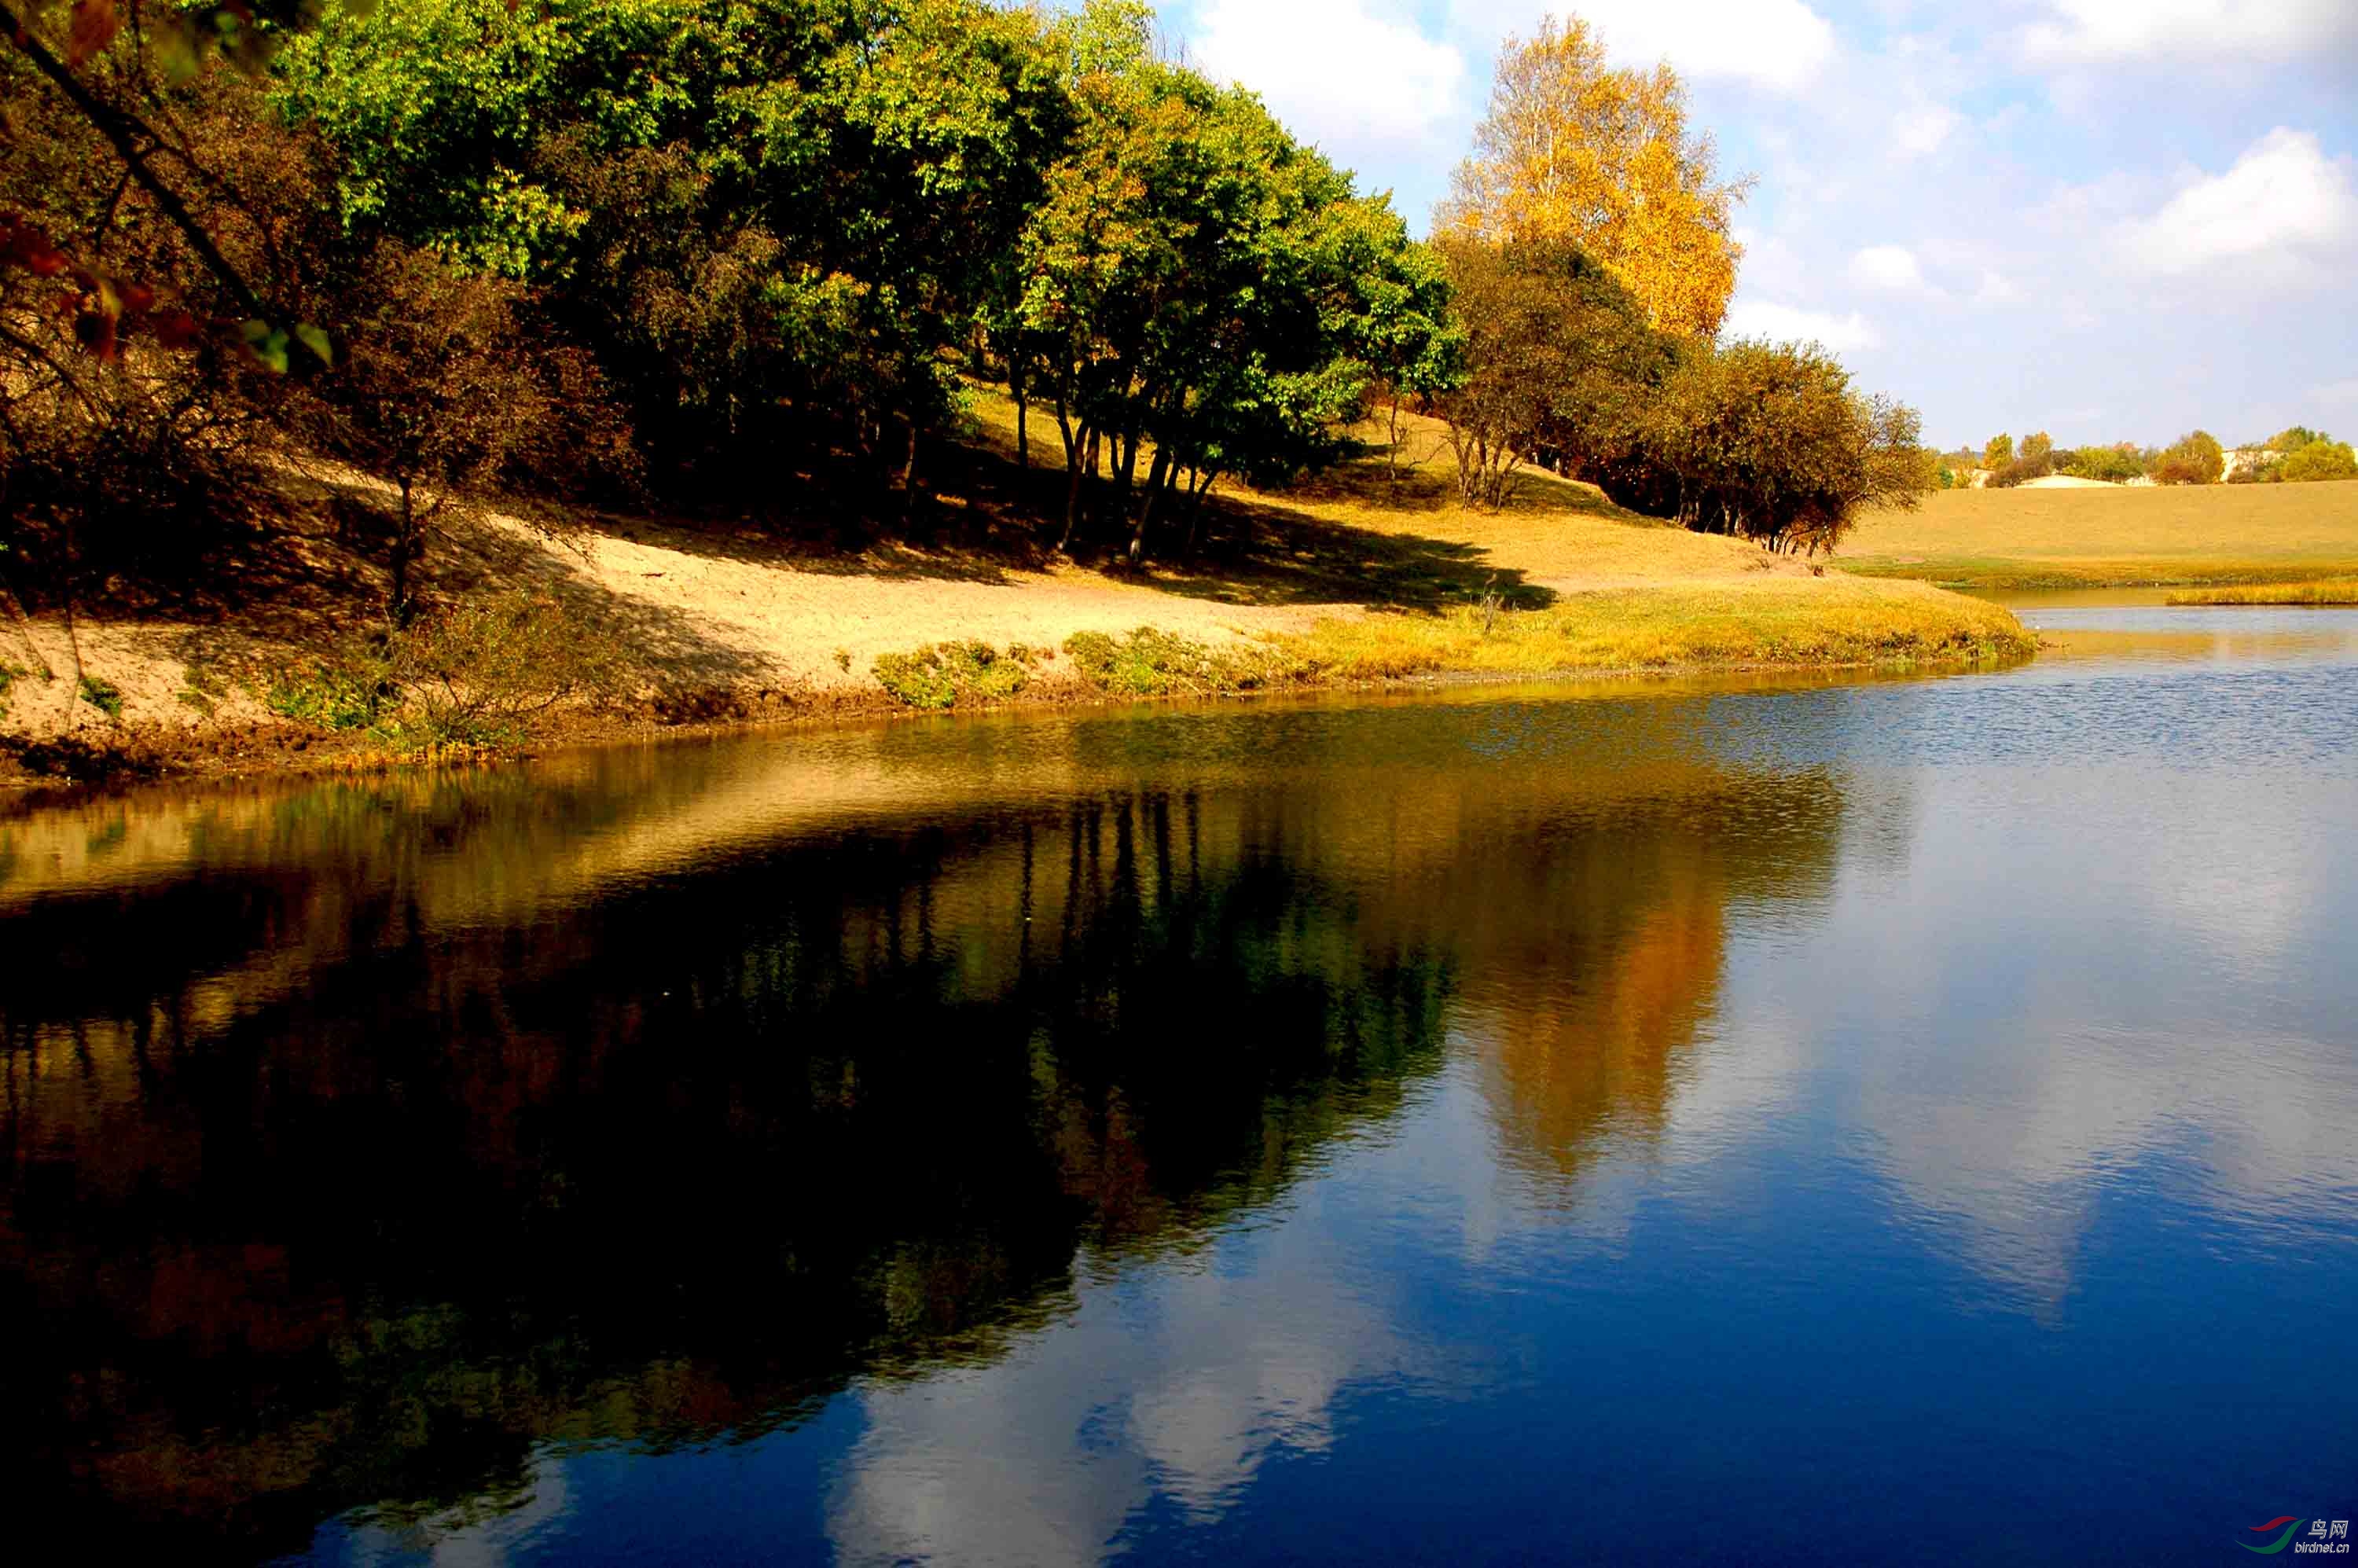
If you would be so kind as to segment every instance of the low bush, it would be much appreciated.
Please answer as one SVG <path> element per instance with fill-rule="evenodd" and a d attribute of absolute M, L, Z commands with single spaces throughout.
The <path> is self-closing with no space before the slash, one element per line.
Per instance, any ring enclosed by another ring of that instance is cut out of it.
<path fill-rule="evenodd" d="M 112 683 L 101 677 L 86 675 L 80 681 L 80 697 L 81 701 L 103 713 L 109 719 L 119 722 L 124 717 L 124 702 L 122 691 Z"/>
<path fill-rule="evenodd" d="M 264 693 L 265 705 L 277 716 L 337 732 L 365 729 L 376 724 L 391 706 L 397 706 L 399 692 L 391 685 L 389 658 L 383 638 L 356 638 L 339 648 L 334 654 L 309 665 L 281 671 Z"/>
<path fill-rule="evenodd" d="M 873 663 L 873 672 L 880 684 L 895 698 L 914 708 L 941 710 L 1005 699 L 1023 688 L 1031 674 L 1032 652 L 1017 644 L 1003 656 L 989 643 L 975 641 L 929 644 L 907 654 L 881 654 Z"/>
<path fill-rule="evenodd" d="M 1215 695 L 1261 689 L 1304 676 L 1311 669 L 1303 656 L 1272 644 L 1256 643 L 1217 648 L 1151 627 L 1140 627 L 1122 639 L 1097 632 L 1076 633 L 1063 644 L 1082 679 L 1108 692 L 1131 696 Z"/>
<path fill-rule="evenodd" d="M 616 694 L 622 665 L 609 638 L 562 600 L 527 592 L 508 592 L 432 610 L 387 641 L 391 680 L 406 700 L 393 734 L 439 745 L 498 746 L 524 738 L 538 717 L 568 699 L 601 700 Z"/>
<path fill-rule="evenodd" d="M 568 699 L 599 699 L 615 693 L 622 664 L 606 636 L 560 600 L 526 592 L 508 592 L 429 610 L 406 628 L 373 633 L 349 640 L 328 657 L 282 674 L 265 693 L 265 705 L 277 715 L 335 731 L 371 730 L 379 740 L 404 751 L 444 746 L 496 747 L 522 740 L 540 716 Z"/>

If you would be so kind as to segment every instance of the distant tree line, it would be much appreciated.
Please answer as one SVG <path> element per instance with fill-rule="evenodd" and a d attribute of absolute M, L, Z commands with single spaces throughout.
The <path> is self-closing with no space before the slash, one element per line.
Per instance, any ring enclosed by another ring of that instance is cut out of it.
<path fill-rule="evenodd" d="M 2194 430 L 2164 448 L 2143 448 L 2133 442 L 2059 449 L 2044 432 L 2024 438 L 2018 451 L 2010 434 L 1995 437 L 1979 450 L 1962 449 L 1939 459 L 1938 481 L 1944 489 L 1970 483 L 1975 470 L 1986 471 L 1989 488 L 2008 488 L 2055 475 L 2118 483 L 2145 481 L 2159 485 L 2296 482 L 2358 478 L 2358 452 L 2320 432 L 2296 426 L 2264 440 L 2230 449 L 2206 430 Z"/>

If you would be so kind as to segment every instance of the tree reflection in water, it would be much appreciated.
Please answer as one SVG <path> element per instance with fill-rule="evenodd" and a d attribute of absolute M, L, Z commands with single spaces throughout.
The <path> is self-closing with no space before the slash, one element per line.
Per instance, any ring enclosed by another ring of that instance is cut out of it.
<path fill-rule="evenodd" d="M 24 1454 L 15 1474 L 95 1548 L 299 1550 L 319 1520 L 358 1508 L 394 1519 L 491 1513 L 529 1496 L 537 1445 L 743 1438 L 805 1417 L 852 1378 L 987 1359 L 1065 1308 L 1078 1260 L 1127 1260 L 1195 1247 L 1231 1217 L 1278 1195 L 1337 1138 L 1388 1118 L 1440 1064 L 1460 1024 L 1510 1156 L 1561 1175 L 1611 1131 L 1659 1126 L 1680 1056 L 1713 1005 L 1730 897 L 1809 895 L 1829 871 L 1843 797 L 1824 774 L 1732 773 L 1652 754 L 1601 768 L 1357 767 L 1262 784 L 1157 782 L 1158 768 L 806 823 L 597 879 L 575 875 L 595 851 L 618 863 L 720 784 L 492 777 L 237 798 L 166 848 L 139 843 L 0 903 L 11 951 L 54 953 L 7 995 L 0 1305 L 15 1350 L 0 1380 Z M 76 827 L 20 820 L 10 846 L 73 860 L 36 840 Z"/>

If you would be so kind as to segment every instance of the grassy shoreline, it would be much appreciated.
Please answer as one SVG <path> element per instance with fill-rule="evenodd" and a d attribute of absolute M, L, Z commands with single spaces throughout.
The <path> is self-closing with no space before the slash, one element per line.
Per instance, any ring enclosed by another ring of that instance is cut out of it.
<path fill-rule="evenodd" d="M 2278 581 L 2252 585 L 2202 588 L 2169 594 L 2167 603 L 2171 606 L 2306 606 L 2327 607 L 2358 605 L 2358 576 L 2301 581 Z"/>
<path fill-rule="evenodd" d="M 1240 700 L 1288 694 L 1432 691 L 1497 683 L 1641 683 L 1662 678 L 1775 677 L 2004 667 L 2033 657 L 2038 643 L 2002 608 L 1930 589 L 1904 619 L 1865 617 L 1837 585 L 1824 613 L 1792 605 L 1691 604 L 1628 613 L 1649 599 L 1675 601 L 1685 595 L 1603 590 L 1590 605 L 1500 613 L 1486 635 L 1479 611 L 1317 622 L 1308 633 L 1217 648 L 1157 633 L 1183 664 L 1175 679 L 1151 665 L 1128 679 L 1084 675 L 1071 657 L 1015 689 L 929 708 L 901 699 L 882 687 L 717 693 L 693 717 L 648 706 L 557 710 L 516 748 L 400 749 L 365 734 L 324 735 L 293 722 L 200 727 L 123 724 L 100 736 L 50 742 L 34 757 L 15 747 L 0 773 L 0 788 L 22 791 L 145 781 L 374 774 L 406 769 L 494 764 L 561 750 L 783 732 L 814 727 L 1010 711 Z"/>
<path fill-rule="evenodd" d="M 1060 456 L 1036 443 L 1021 461 L 1010 405 L 979 392 L 970 445 L 941 466 L 924 516 L 894 532 L 752 517 L 598 516 L 558 541 L 503 517 L 451 525 L 425 565 L 429 602 L 465 607 L 514 582 L 575 629 L 535 654 L 558 676 L 609 666 L 594 707 L 570 702 L 534 722 L 522 750 L 957 710 L 1383 687 L 1447 679 L 1539 679 L 1985 665 L 2032 655 L 2037 643 L 2004 608 L 1913 582 L 1869 580 L 1623 512 L 1591 487 L 1536 473 L 1499 509 L 1463 506 L 1440 427 L 1412 416 L 1403 463 L 1369 454 L 1284 492 L 1226 486 L 1211 498 L 1186 548 L 1171 536 L 1142 570 L 1128 567 L 1102 524 L 1086 530 L 1074 556 L 1055 549 L 1065 486 Z M 325 522 L 281 527 L 267 574 L 300 586 L 287 601 L 259 606 L 237 598 L 176 620 L 86 607 L 76 636 L 54 615 L 25 627 L 11 664 L 59 674 L 19 676 L 0 723 L 0 755 L 22 779 L 362 772 L 404 764 L 417 739 L 481 741 L 373 697 L 359 713 L 336 695 L 388 689 L 348 633 L 382 616 L 383 566 Z M 109 707 L 76 696 L 74 671 L 88 671 Z M 503 669 L 511 662 L 488 644 L 458 650 Z M 428 758 L 466 762 L 488 752 L 460 745 Z"/>

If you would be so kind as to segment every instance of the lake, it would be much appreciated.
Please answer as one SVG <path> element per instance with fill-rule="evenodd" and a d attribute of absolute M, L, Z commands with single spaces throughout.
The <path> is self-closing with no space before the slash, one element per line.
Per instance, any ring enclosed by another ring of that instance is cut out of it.
<path fill-rule="evenodd" d="M 2160 610 L 2147 600 L 2020 600 L 2058 648 L 2024 668 L 1942 677 L 1599 683 L 894 724 L 568 754 L 482 773 L 202 788 L 17 805 L 0 819 L 5 1171 L 0 1177 L 0 1399 L 12 1519 L 84 1558 L 397 1563 L 1557 1562 L 2206 1563 L 2358 1509 L 2358 612 Z"/>

